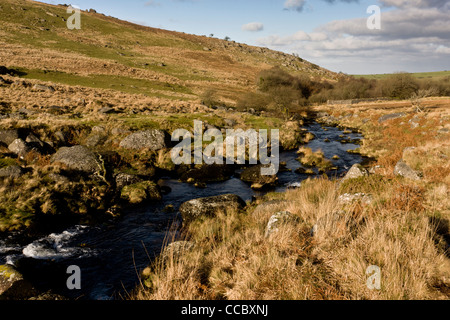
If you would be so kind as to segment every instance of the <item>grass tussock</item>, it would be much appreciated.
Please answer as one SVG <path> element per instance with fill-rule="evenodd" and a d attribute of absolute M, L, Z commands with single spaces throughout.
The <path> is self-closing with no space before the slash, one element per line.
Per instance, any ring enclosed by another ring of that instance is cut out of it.
<path fill-rule="evenodd" d="M 449 275 L 448 263 L 442 251 L 436 246 L 434 238 L 436 232 L 423 210 L 416 203 L 416 188 L 392 181 L 385 189 L 371 188 L 373 200 L 368 203 L 360 202 L 342 203 L 339 197 L 343 192 L 334 181 L 321 178 L 305 180 L 301 188 L 282 194 L 283 201 L 273 202 L 229 215 L 220 214 L 215 218 L 207 218 L 195 221 L 186 227 L 184 238 L 196 245 L 184 254 L 172 255 L 168 261 L 157 260 L 147 269 L 142 286 L 132 295 L 132 299 L 241 299 L 245 300 L 264 299 L 422 299 L 447 299 L 445 292 L 435 288 Z M 299 223 L 286 223 L 276 232 L 266 239 L 265 234 L 267 222 L 274 213 L 286 210 L 298 218 Z M 381 290 L 370 290 L 367 286 L 367 267 L 377 265 L 381 271 Z M 406 203 L 398 203 L 398 194 L 406 198 Z M 368 190 L 372 182 L 368 181 Z M 397 205 L 394 211 L 393 202 Z"/>

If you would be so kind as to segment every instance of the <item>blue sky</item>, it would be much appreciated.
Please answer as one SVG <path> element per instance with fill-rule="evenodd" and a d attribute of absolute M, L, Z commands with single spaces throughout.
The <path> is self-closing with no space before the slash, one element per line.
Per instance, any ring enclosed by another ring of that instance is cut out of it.
<path fill-rule="evenodd" d="M 341 71 L 352 74 L 384 73 L 400 71 L 412 72 L 450 70 L 450 27 L 450 4 L 445 0 L 243 0 L 130 0 L 126 1 L 114 0 L 76 0 L 72 4 L 84 9 L 94 8 L 99 12 L 122 19 L 153 27 L 201 35 L 213 34 L 218 38 L 229 37 L 235 41 L 269 48 L 290 53 L 296 53 L 310 61 L 337 72 Z M 370 15 L 366 11 L 370 5 L 380 5 L 382 30 L 368 30 L 366 22 Z M 47 0 L 45 2 L 56 4 L 61 1 Z"/>

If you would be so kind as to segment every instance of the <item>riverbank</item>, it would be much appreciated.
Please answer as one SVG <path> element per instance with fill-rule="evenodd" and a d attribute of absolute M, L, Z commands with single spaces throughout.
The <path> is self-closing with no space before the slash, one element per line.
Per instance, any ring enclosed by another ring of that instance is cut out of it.
<path fill-rule="evenodd" d="M 194 183 L 183 182 L 174 177 L 167 176 L 159 181 L 160 188 L 172 191 L 163 195 L 161 201 L 128 207 L 123 215 L 105 224 L 90 226 L 78 226 L 28 242 L 22 245 L 9 241 L 9 245 L 2 245 L 0 257 L 17 266 L 41 288 L 52 288 L 75 299 L 81 295 L 86 299 L 107 299 L 121 295 L 124 287 L 131 291 L 139 279 L 135 269 L 145 268 L 151 257 L 159 255 L 166 236 L 167 228 L 174 222 L 179 223 L 178 208 L 183 202 L 196 198 L 229 193 L 236 193 L 249 203 L 256 197 L 260 197 L 271 190 L 282 192 L 295 186 L 311 175 L 297 170 L 302 164 L 297 160 L 298 154 L 294 151 L 283 151 L 280 155 L 280 161 L 285 164 L 284 169 L 277 174 L 277 184 L 266 190 L 255 190 L 251 188 L 254 183 L 242 181 L 241 169 L 234 172 L 232 176 L 223 181 L 208 182 L 206 188 L 196 187 Z M 338 156 L 333 162 L 338 169 L 329 171 L 332 176 L 340 175 L 346 171 L 345 167 L 362 161 L 361 156 L 346 152 L 359 146 L 349 142 L 343 143 L 339 137 L 343 132 L 336 128 L 330 127 L 326 129 L 315 123 L 308 123 L 303 127 L 316 137 L 304 146 L 316 151 L 320 149 L 328 159 Z M 79 265 L 82 270 L 83 285 L 81 292 L 69 292 L 65 286 L 66 273 L 64 267 L 72 264 Z M 361 135 L 349 133 L 345 135 L 351 140 L 359 140 Z M 314 174 L 319 174 L 318 168 L 310 168 Z M 206 181 L 207 176 L 203 176 L 201 181 Z M 324 142 L 330 139 L 334 142 Z M 105 270 L 102 266 L 108 266 Z"/>
<path fill-rule="evenodd" d="M 450 149 L 449 138 L 450 115 L 447 98 L 421 100 L 423 112 L 418 112 L 409 101 L 365 104 L 350 106 L 323 106 L 315 108 L 322 123 L 357 129 L 363 133 L 364 139 L 359 152 L 378 160 L 367 169 L 354 168 L 345 181 L 325 178 L 307 179 L 299 188 L 282 193 L 270 193 L 256 203 L 241 210 L 228 210 L 199 218 L 183 226 L 183 236 L 163 254 L 142 273 L 142 285 L 131 295 L 131 299 L 322 299 L 450 299 L 449 228 Z M 374 274 L 372 270 L 379 270 L 382 274 Z M 280 222 L 271 226 L 274 221 Z"/>

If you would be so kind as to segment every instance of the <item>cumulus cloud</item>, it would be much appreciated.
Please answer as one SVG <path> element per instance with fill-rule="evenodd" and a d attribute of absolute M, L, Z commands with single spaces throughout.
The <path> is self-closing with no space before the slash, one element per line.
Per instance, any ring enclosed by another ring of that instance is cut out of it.
<path fill-rule="evenodd" d="M 349 73 L 357 73 L 364 69 L 368 72 L 390 72 L 399 70 L 392 68 L 412 69 L 420 67 L 429 68 L 450 69 L 450 23 L 450 6 L 447 1 L 429 0 L 380 0 L 380 4 L 395 7 L 395 9 L 382 12 L 382 30 L 371 30 L 367 28 L 367 21 L 368 15 L 364 18 L 332 21 L 317 28 L 312 32 L 305 32 L 301 30 L 293 34 L 284 36 L 274 35 L 259 39 L 259 44 L 288 52 L 298 52 L 302 57 L 335 70 L 337 66 L 347 67 Z M 379 68 L 385 67 L 384 71 Z M 334 2 L 330 0 L 323 1 Z"/>
<path fill-rule="evenodd" d="M 242 30 L 247 31 L 255 32 L 262 31 L 264 29 L 264 25 L 262 23 L 256 22 L 251 22 L 253 23 L 249 23 L 242 26 Z"/>
<path fill-rule="evenodd" d="M 284 4 L 284 8 L 287 10 L 292 10 L 300 12 L 302 12 L 304 8 L 306 1 L 307 0 L 286 0 L 286 2 Z"/>
<path fill-rule="evenodd" d="M 380 1 L 383 5 L 388 7 L 407 8 L 450 8 L 450 3 L 446 0 L 380 0 Z"/>

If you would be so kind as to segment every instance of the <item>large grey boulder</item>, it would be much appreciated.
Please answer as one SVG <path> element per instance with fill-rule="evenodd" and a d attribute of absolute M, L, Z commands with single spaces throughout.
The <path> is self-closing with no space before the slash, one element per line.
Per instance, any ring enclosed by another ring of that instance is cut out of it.
<path fill-rule="evenodd" d="M 0 300 L 21 300 L 26 299 L 36 294 L 36 291 L 30 283 L 24 279 L 23 275 L 19 272 L 11 265 L 0 265 Z"/>
<path fill-rule="evenodd" d="M 168 133 L 162 130 L 153 129 L 153 130 L 140 131 L 132 134 L 127 137 L 120 142 L 120 147 L 127 149 L 132 149 L 137 150 L 147 148 L 153 151 L 157 151 L 161 149 L 168 148 L 171 146 L 171 138 Z"/>
<path fill-rule="evenodd" d="M 368 170 L 363 167 L 359 164 L 354 164 L 341 181 L 342 182 L 349 179 L 353 179 L 361 177 L 368 176 L 369 174 Z"/>
<path fill-rule="evenodd" d="M 415 180 L 421 180 L 422 178 L 422 174 L 408 166 L 403 160 L 400 160 L 396 165 L 394 169 L 394 174 L 397 176 L 401 176 L 408 179 Z"/>
<path fill-rule="evenodd" d="M 62 147 L 52 156 L 51 161 L 53 163 L 61 163 L 65 165 L 70 169 L 80 171 L 87 173 L 94 173 L 100 169 L 98 160 L 95 154 L 90 150 L 87 147 L 78 145 L 79 146 L 67 147 Z"/>
<path fill-rule="evenodd" d="M 231 194 L 202 198 L 191 200 L 184 203 L 180 206 L 179 210 L 181 214 L 184 221 L 191 221 L 197 218 L 204 216 L 214 216 L 220 210 L 226 213 L 232 210 L 241 210 L 247 205 L 239 196 L 232 194 Z"/>
<path fill-rule="evenodd" d="M 24 174 L 24 170 L 19 166 L 15 165 L 10 165 L 12 166 L 5 167 L 0 169 L 0 178 L 18 178 Z"/>

